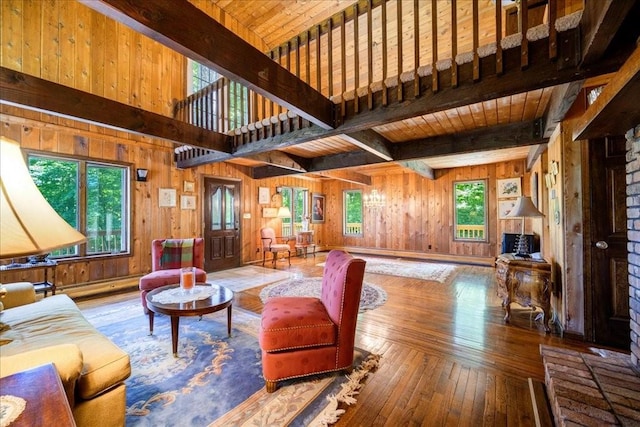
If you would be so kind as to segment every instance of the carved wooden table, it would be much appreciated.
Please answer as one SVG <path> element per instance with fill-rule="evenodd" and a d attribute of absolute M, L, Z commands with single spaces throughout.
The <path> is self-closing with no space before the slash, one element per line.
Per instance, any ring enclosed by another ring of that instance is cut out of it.
<path fill-rule="evenodd" d="M 313 231 L 299 231 L 296 235 L 296 241 L 295 248 L 303 251 L 304 258 L 307 258 L 307 254 L 308 248 L 311 248 L 313 255 L 315 259 L 315 246 L 313 234 Z"/>
<path fill-rule="evenodd" d="M 542 260 L 525 259 L 509 254 L 504 254 L 499 256 L 496 262 L 496 271 L 498 287 L 497 293 L 501 300 L 506 313 L 504 320 L 509 323 L 511 313 L 509 304 L 516 302 L 525 307 L 541 307 L 544 316 L 543 321 L 545 331 L 550 331 L 549 327 L 551 308 L 550 302 L 551 290 L 551 268 L 550 264 Z"/>

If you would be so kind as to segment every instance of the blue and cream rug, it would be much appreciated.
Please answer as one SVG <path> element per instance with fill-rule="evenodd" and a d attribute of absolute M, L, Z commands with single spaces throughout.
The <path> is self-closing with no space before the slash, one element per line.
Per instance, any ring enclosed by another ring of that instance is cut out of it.
<path fill-rule="evenodd" d="M 89 321 L 131 356 L 132 375 L 127 381 L 127 426 L 244 426 L 296 426 L 319 425 L 335 422 L 346 406 L 341 402 L 353 400 L 368 374 L 377 367 L 378 357 L 356 350 L 356 368 L 349 377 L 336 373 L 280 383 L 276 393 L 266 393 L 261 372 L 261 357 L 257 339 L 260 318 L 253 313 L 233 308 L 232 337 L 227 337 L 226 310 L 205 316 L 200 321 L 197 316 L 180 318 L 178 357 L 174 359 L 171 349 L 170 319 L 166 316 L 155 315 L 154 336 L 148 336 L 148 320 L 138 302 L 126 301 L 111 306 L 82 310 Z"/>
<path fill-rule="evenodd" d="M 272 284 L 263 288 L 260 293 L 260 300 L 264 303 L 270 298 L 274 297 L 289 296 L 306 296 L 320 298 L 322 285 L 322 277 L 314 277 L 312 278 L 299 278 Z M 360 312 L 371 310 L 380 306 L 386 302 L 387 296 L 386 292 L 381 287 L 364 281 L 363 285 L 359 309 Z"/>

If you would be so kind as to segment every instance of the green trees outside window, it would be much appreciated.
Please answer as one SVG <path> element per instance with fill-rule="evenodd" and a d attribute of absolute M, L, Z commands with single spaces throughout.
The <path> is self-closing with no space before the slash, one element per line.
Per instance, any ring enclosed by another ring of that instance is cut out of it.
<path fill-rule="evenodd" d="M 362 236 L 363 232 L 363 217 L 362 190 L 345 190 L 343 194 L 343 234 L 351 236 Z"/>
<path fill-rule="evenodd" d="M 486 180 L 476 180 L 474 181 L 462 181 L 454 183 L 455 231 L 454 239 L 459 240 L 464 240 L 487 241 L 487 236 L 486 227 L 487 227 L 486 204 Z"/>
<path fill-rule="evenodd" d="M 35 183 L 45 198 L 60 215 L 72 226 L 87 236 L 87 243 L 57 250 L 51 253 L 51 257 L 85 256 L 103 254 L 117 254 L 128 252 L 129 244 L 129 172 L 128 167 L 87 161 L 46 156 L 30 155 L 28 161 L 30 172 Z"/>
<path fill-rule="evenodd" d="M 305 216 L 308 216 L 308 207 L 309 191 L 305 188 L 282 187 L 281 193 L 282 197 L 282 206 L 288 207 L 291 212 L 291 218 L 282 218 L 282 236 L 292 236 L 302 229 L 302 223 Z"/>

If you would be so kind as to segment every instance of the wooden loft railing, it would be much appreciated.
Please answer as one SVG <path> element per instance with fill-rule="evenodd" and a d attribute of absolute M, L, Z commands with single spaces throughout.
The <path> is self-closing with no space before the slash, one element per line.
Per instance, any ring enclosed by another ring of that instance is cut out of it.
<path fill-rule="evenodd" d="M 454 88 L 462 84 L 462 77 L 477 82 L 490 73 L 500 75 L 505 72 L 504 50 L 519 49 L 519 70 L 530 66 L 529 44 L 544 39 L 548 42 L 548 60 L 555 61 L 558 55 L 558 32 L 577 27 L 580 17 L 579 12 L 563 16 L 566 10 L 558 10 L 558 0 L 542 1 L 544 12 L 535 14 L 539 22 L 530 22 L 528 8 L 523 7 L 518 15 L 520 32 L 509 34 L 507 28 L 514 26 L 504 23 L 501 2 L 454 0 L 448 2 L 415 0 L 411 3 L 400 0 L 362 0 L 267 53 L 273 60 L 335 102 L 341 117 L 394 102 L 401 102 L 408 97 L 419 97 L 430 92 L 436 94 L 447 86 Z M 251 142 L 299 129 L 313 126 L 308 122 L 275 103 L 249 91 L 247 99 L 247 112 L 240 121 L 232 121 L 227 109 L 233 84 L 224 79 L 176 104 L 175 115 L 187 122 L 232 135 L 235 148 Z M 471 76 L 462 75 L 460 69 L 471 64 Z"/>

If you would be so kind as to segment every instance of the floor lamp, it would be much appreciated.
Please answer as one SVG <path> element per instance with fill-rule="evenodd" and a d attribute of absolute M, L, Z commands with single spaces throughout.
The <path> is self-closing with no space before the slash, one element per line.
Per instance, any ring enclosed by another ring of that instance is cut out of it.
<path fill-rule="evenodd" d="M 527 238 L 525 235 L 525 218 L 530 217 L 544 217 L 544 214 L 539 211 L 533 203 L 530 197 L 522 196 L 517 199 L 515 207 L 507 216 L 517 218 L 521 218 L 522 222 L 522 226 L 521 233 L 516 244 L 516 250 L 515 252 L 516 256 L 529 257 L 529 250 Z"/>

